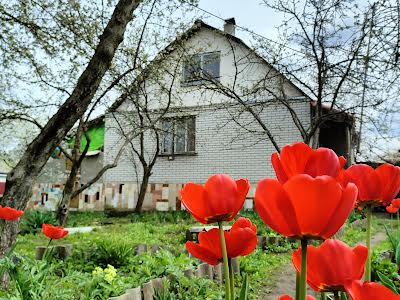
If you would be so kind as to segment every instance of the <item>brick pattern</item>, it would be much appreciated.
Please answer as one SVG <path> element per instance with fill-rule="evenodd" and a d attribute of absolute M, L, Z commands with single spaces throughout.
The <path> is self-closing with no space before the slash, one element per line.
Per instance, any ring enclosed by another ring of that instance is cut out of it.
<path fill-rule="evenodd" d="M 206 181 L 211 174 L 220 173 L 226 173 L 236 178 L 248 178 L 253 184 L 266 177 L 274 175 L 269 156 L 276 151 L 267 136 L 261 132 L 261 128 L 248 113 L 242 113 L 239 118 L 240 124 L 247 124 L 247 131 L 232 121 L 231 115 L 239 115 L 238 108 L 231 108 L 229 112 L 224 108 L 217 109 L 212 106 L 201 109 L 188 109 L 181 114 L 196 114 L 196 156 L 175 156 L 174 160 L 170 160 L 166 157 L 159 157 L 154 167 L 150 182 L 163 184 L 193 182 L 201 183 Z M 269 103 L 260 111 L 260 116 L 274 136 L 280 147 L 286 144 L 301 140 L 300 134 L 286 108 L 278 103 Z M 133 155 L 127 151 L 116 168 L 107 171 L 104 182 L 111 183 L 135 182 L 141 175 L 139 162 L 134 160 Z M 114 129 L 115 121 L 113 117 L 106 117 L 105 149 L 105 162 L 113 161 L 122 139 L 117 130 Z M 309 101 L 293 100 L 292 106 L 305 126 L 309 125 L 310 113 Z M 150 136 L 145 143 L 150 154 L 154 148 L 154 144 Z M 249 133 L 248 129 L 254 131 Z"/>

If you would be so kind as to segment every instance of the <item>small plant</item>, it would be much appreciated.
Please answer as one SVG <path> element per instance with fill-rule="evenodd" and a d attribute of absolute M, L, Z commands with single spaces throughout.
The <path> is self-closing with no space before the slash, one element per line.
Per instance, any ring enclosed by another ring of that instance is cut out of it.
<path fill-rule="evenodd" d="M 49 224 L 56 225 L 56 220 L 54 214 L 51 212 L 45 212 L 37 210 L 26 210 L 21 220 L 21 233 L 26 234 L 32 233 L 35 234 L 41 231 L 43 223 L 44 224 Z"/>
<path fill-rule="evenodd" d="M 117 268 L 128 265 L 129 261 L 133 254 L 133 250 L 132 246 L 126 243 L 120 241 L 114 240 L 101 240 L 96 243 L 95 252 L 93 255 L 92 260 L 98 265 L 102 267 L 106 267 L 110 265 L 117 267 Z"/>

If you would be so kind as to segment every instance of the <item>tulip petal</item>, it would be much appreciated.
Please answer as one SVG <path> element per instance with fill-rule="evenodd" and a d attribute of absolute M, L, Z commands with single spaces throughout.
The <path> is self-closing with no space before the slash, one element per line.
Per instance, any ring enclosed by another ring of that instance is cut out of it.
<path fill-rule="evenodd" d="M 238 210 L 238 196 L 237 183 L 230 176 L 223 174 L 218 174 L 210 177 L 206 183 L 204 187 L 205 193 L 205 198 L 207 199 L 207 203 L 205 205 L 206 214 L 207 216 L 225 221 L 229 221 L 233 219 L 241 207 Z M 245 199 L 243 199 L 243 205 Z"/>
<path fill-rule="evenodd" d="M 304 173 L 304 170 L 308 160 L 313 153 L 313 149 L 303 142 L 298 142 L 300 143 L 295 143 L 291 145 L 284 146 L 280 154 L 280 159 L 282 167 L 285 172 L 286 176 L 289 178 L 295 175 Z"/>
<path fill-rule="evenodd" d="M 258 183 L 255 194 L 255 204 L 257 212 L 266 224 L 279 233 L 286 236 L 299 236 L 301 232 L 297 220 L 297 216 L 291 201 L 289 199 L 287 194 L 278 180 L 266 178 Z"/>
<path fill-rule="evenodd" d="M 373 168 L 368 165 L 362 164 L 357 164 L 352 166 L 346 170 L 346 174 L 345 176 L 349 182 L 356 184 L 358 191 L 358 196 L 359 200 L 364 201 L 375 200 L 380 198 L 381 192 L 381 183 L 379 177 Z"/>
<path fill-rule="evenodd" d="M 396 197 L 400 190 L 400 167 L 399 167 L 386 163 L 378 167 L 375 171 L 380 179 L 381 184 L 385 184 L 381 188 L 381 193 L 380 198 L 384 204 L 382 205 L 387 205 Z"/>
<path fill-rule="evenodd" d="M 276 176 L 279 181 L 279 182 L 284 183 L 288 180 L 288 178 L 284 170 L 279 157 L 278 153 L 273 153 L 271 157 L 271 159 L 272 165 L 275 171 Z"/>
<path fill-rule="evenodd" d="M 308 160 L 303 173 L 307 174 L 313 177 L 319 176 L 326 175 L 334 177 L 337 177 L 341 168 L 339 159 L 334 151 L 330 149 L 321 147 L 313 151 Z"/>
<path fill-rule="evenodd" d="M 351 212 L 354 207 L 357 198 L 358 192 L 357 188 L 353 183 L 349 183 L 343 191 L 342 196 L 342 200 L 338 202 L 337 207 L 333 210 L 333 214 L 331 216 L 327 225 L 321 232 L 321 236 L 326 239 L 332 236 L 340 229 L 347 219 Z"/>
<path fill-rule="evenodd" d="M 368 249 L 362 245 L 357 246 L 352 249 L 340 240 L 327 240 L 320 245 L 320 247 L 308 246 L 307 249 L 307 282 L 314 290 L 319 292 L 334 291 L 343 291 L 348 282 L 354 280 L 359 280 L 362 278 L 364 271 L 364 266 L 367 259 Z M 300 271 L 301 249 L 297 249 L 292 256 L 292 260 L 296 270 Z M 336 263 L 340 260 L 340 264 Z"/>
<path fill-rule="evenodd" d="M 247 179 L 240 179 L 236 181 L 237 191 L 237 198 L 235 202 L 235 205 L 233 210 L 233 214 L 230 220 L 229 221 L 233 219 L 242 208 L 246 199 L 248 192 L 250 188 L 250 185 Z"/>
<path fill-rule="evenodd" d="M 229 232 L 225 234 L 228 256 L 231 258 L 239 256 L 244 256 L 249 254 L 254 251 L 257 245 L 257 237 L 255 233 L 251 228 L 247 227 L 248 228 L 242 228 L 234 230 Z"/>
<path fill-rule="evenodd" d="M 239 217 L 234 223 L 232 226 L 230 231 L 232 231 L 243 228 L 251 228 L 256 234 L 256 231 L 257 229 L 255 224 L 252 224 L 251 220 L 247 218 L 243 217 Z"/>
<path fill-rule="evenodd" d="M 195 257 L 211 265 L 217 265 L 220 261 L 219 257 L 216 257 L 215 254 L 210 251 L 206 248 L 205 248 L 198 244 L 188 241 L 190 242 L 186 242 L 186 248 L 189 253 Z"/>
<path fill-rule="evenodd" d="M 295 215 L 291 216 L 298 216 L 297 221 L 299 225 L 301 233 L 306 236 L 317 237 L 326 226 L 335 212 L 339 202 L 341 201 L 342 191 L 341 187 L 334 178 L 327 176 L 321 176 L 314 178 L 308 175 L 303 174 L 293 177 L 292 179 L 285 183 L 284 188 L 295 210 Z"/>
<path fill-rule="evenodd" d="M 348 282 L 350 283 L 346 287 L 346 292 L 348 293 L 352 300 L 399 300 L 400 296 L 397 295 L 388 288 L 380 284 L 373 282 L 366 282 L 362 283 L 362 282 L 357 280 L 357 281 Z"/>
<path fill-rule="evenodd" d="M 204 197 L 204 190 L 203 186 L 189 182 L 189 183 L 185 184 L 181 192 L 181 196 L 183 205 L 194 218 L 201 223 L 207 224 L 207 222 L 203 216 L 206 215 L 206 211 Z"/>
<path fill-rule="evenodd" d="M 199 243 L 201 246 L 214 254 L 214 256 L 219 258 L 222 257 L 221 247 L 221 243 L 219 229 L 217 228 L 212 228 L 212 229 L 206 232 L 200 232 L 198 237 Z"/>

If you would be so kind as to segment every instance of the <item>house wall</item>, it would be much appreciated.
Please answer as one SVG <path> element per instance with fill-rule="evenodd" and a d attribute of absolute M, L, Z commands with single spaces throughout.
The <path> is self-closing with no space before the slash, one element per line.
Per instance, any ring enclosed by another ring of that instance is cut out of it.
<path fill-rule="evenodd" d="M 247 177 L 253 184 L 265 177 L 274 175 L 270 160 L 271 154 L 276 151 L 266 135 L 261 133 L 259 125 L 255 123 L 253 117 L 247 113 L 242 113 L 240 117 L 242 123 L 249 123 L 248 129 L 253 130 L 257 133 L 250 133 L 231 120 L 232 116 L 239 113 L 240 107 L 237 106 L 229 109 L 222 107 L 209 106 L 195 109 L 189 109 L 185 112 L 179 113 L 196 115 L 196 155 L 176 155 L 173 160 L 163 156 L 158 158 L 153 170 L 153 174 L 150 179 L 150 183 L 165 184 L 180 184 L 190 181 L 200 183 L 205 182 L 210 175 L 217 173 L 226 173 L 236 178 Z M 300 133 L 295 126 L 287 109 L 277 102 L 264 104 L 260 116 L 266 124 L 280 146 L 301 140 Z M 135 168 L 141 164 L 134 159 L 132 153 L 126 151 L 117 167 L 106 172 L 104 181 L 108 183 L 135 183 L 141 176 L 140 168 Z M 105 163 L 111 162 L 115 156 L 121 144 L 123 139 L 115 128 L 115 119 L 111 116 L 106 116 Z M 309 121 L 309 103 L 305 101 L 293 101 L 292 105 L 303 122 L 307 125 Z M 146 141 L 146 147 L 150 153 L 156 145 L 149 135 Z"/>

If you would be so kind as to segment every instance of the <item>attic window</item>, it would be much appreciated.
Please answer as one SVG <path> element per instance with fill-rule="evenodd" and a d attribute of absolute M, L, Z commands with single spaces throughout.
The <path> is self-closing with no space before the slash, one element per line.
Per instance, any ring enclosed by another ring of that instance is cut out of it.
<path fill-rule="evenodd" d="M 215 79 L 219 80 L 220 74 L 220 52 L 210 52 L 208 53 L 204 53 L 192 55 L 189 59 L 185 62 L 183 70 L 183 84 L 192 85 L 199 84 Z"/>

